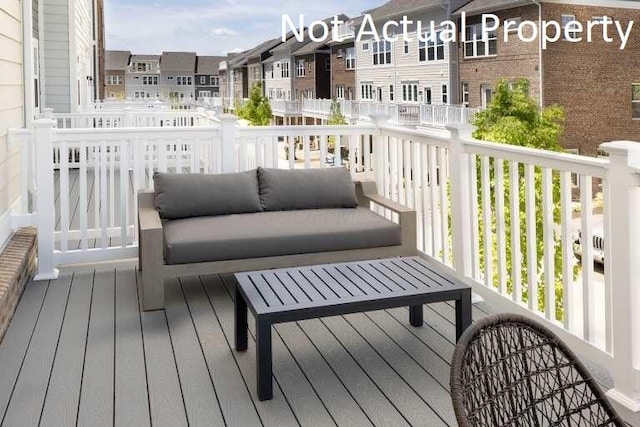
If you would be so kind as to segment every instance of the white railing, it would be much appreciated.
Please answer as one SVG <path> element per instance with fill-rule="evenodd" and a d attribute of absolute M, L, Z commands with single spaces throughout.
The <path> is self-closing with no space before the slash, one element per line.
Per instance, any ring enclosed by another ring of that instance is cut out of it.
<path fill-rule="evenodd" d="M 417 211 L 418 250 L 450 267 L 495 306 L 546 320 L 574 349 L 592 361 L 611 368 L 616 388 L 609 395 L 635 410 L 640 399 L 640 258 L 640 176 L 634 162 L 640 159 L 639 143 L 609 143 L 601 147 L 611 156 L 605 159 L 584 157 L 473 140 L 466 128 L 451 127 L 448 132 L 430 132 L 389 125 L 386 116 L 373 116 L 370 124 L 345 126 L 239 127 L 232 116 L 222 116 L 220 125 L 197 128 L 54 129 L 51 120 L 36 121 L 34 131 L 12 132 L 11 139 L 23 145 L 23 165 L 30 165 L 35 156 L 35 185 L 29 185 L 37 207 L 30 220 L 38 227 L 39 278 L 54 277 L 57 264 L 136 256 L 135 192 L 151 187 L 154 171 L 209 173 L 240 171 L 257 167 L 304 168 L 347 165 L 354 174 L 377 181 L 380 193 Z M 604 275 L 594 269 L 594 194 L 603 192 L 602 239 L 605 243 Z M 54 152 L 58 152 L 58 172 L 54 172 Z M 573 252 L 578 252 L 584 262 L 579 266 Z M 22 183 L 33 181 L 29 176 Z"/>
<path fill-rule="evenodd" d="M 301 101 L 274 100 L 270 101 L 271 108 L 273 113 L 277 115 L 301 115 L 303 110 L 303 105 Z"/>
<path fill-rule="evenodd" d="M 481 110 L 477 108 L 471 108 L 463 106 L 437 105 L 420 105 L 420 124 L 434 126 L 439 126 L 443 127 L 452 124 L 465 124 L 470 123 L 476 113 Z"/>

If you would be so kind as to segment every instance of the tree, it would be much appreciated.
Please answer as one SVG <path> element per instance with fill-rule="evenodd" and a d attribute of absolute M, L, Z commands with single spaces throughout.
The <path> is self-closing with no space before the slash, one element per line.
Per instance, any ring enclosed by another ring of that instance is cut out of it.
<path fill-rule="evenodd" d="M 341 105 L 336 99 L 332 99 L 330 109 L 328 120 L 328 125 L 332 125 L 336 126 L 343 125 L 348 125 L 347 121 L 341 110 Z M 333 153 L 335 150 L 335 137 L 331 135 L 328 139 L 328 150 Z M 341 144 L 341 156 L 346 154 L 348 157 L 348 149 Z"/>
<path fill-rule="evenodd" d="M 506 80 L 501 80 L 496 84 L 493 98 L 487 109 L 477 114 L 472 123 L 477 127 L 473 137 L 482 140 L 533 148 L 555 151 L 563 151 L 559 141 L 563 130 L 564 112 L 558 105 L 540 109 L 529 95 L 529 85 L 525 79 L 510 85 Z M 522 271 L 523 297 L 527 301 L 529 297 L 526 290 L 529 274 L 536 274 L 538 286 L 538 302 L 540 310 L 544 310 L 545 295 L 544 276 L 539 274 L 545 250 L 543 240 L 543 212 L 539 207 L 536 211 L 536 234 L 538 238 L 536 245 L 538 265 L 535 272 L 527 272 L 526 263 L 528 246 L 525 238 L 520 240 L 522 264 L 516 267 Z M 559 320 L 563 318 L 562 257 L 559 236 L 555 235 L 555 268 L 556 316 Z M 520 222 L 521 236 L 526 236 L 526 213 L 524 167 L 519 165 L 519 188 Z M 509 165 L 505 163 L 503 180 L 505 192 L 505 226 L 508 231 L 511 227 Z M 558 174 L 553 174 L 553 204 L 554 222 L 560 223 L 560 182 Z M 496 231 L 496 216 L 492 214 L 491 224 L 482 224 L 482 213 L 479 211 L 481 265 L 485 263 L 483 232 L 485 225 Z M 543 180 L 540 168 L 535 168 L 535 190 L 537 207 L 542 206 L 542 190 Z M 491 160 L 491 189 L 492 211 L 495 212 L 496 170 L 494 160 Z M 510 274 L 513 264 L 511 249 L 511 239 L 506 238 L 507 269 Z M 491 268 L 496 269 L 497 243 L 494 238 L 491 245 L 494 259 L 490 262 Z M 507 274 L 507 287 L 510 293 L 513 289 L 512 276 Z M 478 209 L 482 211 L 481 191 L 478 191 L 479 198 Z M 494 273 L 494 285 L 497 285 L 497 273 Z M 477 163 L 478 175 L 480 178 L 480 162 Z"/>
<path fill-rule="evenodd" d="M 255 83 L 251 89 L 249 99 L 244 106 L 236 105 L 236 112 L 237 116 L 248 121 L 253 126 L 265 126 L 270 124 L 272 117 L 272 112 L 269 101 L 267 98 L 262 95 L 262 87 L 261 83 Z"/>

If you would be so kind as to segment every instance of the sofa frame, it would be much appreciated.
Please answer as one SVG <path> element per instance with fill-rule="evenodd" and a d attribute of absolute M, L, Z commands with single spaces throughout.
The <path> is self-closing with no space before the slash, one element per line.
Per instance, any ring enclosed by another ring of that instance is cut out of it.
<path fill-rule="evenodd" d="M 369 208 L 372 203 L 392 211 L 398 215 L 401 232 L 401 245 L 374 248 L 301 254 L 186 264 L 169 265 L 164 262 L 164 248 L 162 223 L 158 212 L 154 206 L 154 191 L 139 192 L 138 199 L 139 265 L 142 279 L 142 305 L 144 311 L 160 310 L 165 308 L 164 285 L 165 279 L 188 276 L 220 274 L 311 265 L 417 255 L 416 234 L 416 211 L 377 194 L 375 182 L 356 181 L 356 194 L 359 206 Z"/>

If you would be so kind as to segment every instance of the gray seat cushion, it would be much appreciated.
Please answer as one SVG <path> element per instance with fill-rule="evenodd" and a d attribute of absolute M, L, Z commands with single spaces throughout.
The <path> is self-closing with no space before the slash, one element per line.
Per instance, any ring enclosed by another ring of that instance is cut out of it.
<path fill-rule="evenodd" d="M 262 211 L 258 190 L 257 171 L 252 170 L 247 172 L 215 175 L 203 174 L 174 174 L 158 173 L 154 174 L 154 184 L 155 190 L 154 203 L 162 219 L 179 219 L 193 217 L 258 212 Z"/>
<path fill-rule="evenodd" d="M 310 169 L 304 170 L 285 170 L 258 168 L 258 176 L 261 202 L 264 211 L 278 211 L 304 209 L 355 208 L 358 204 L 355 192 L 355 186 L 351 178 L 350 172 L 345 168 Z"/>
<path fill-rule="evenodd" d="M 204 217 L 165 221 L 164 226 L 165 252 L 165 262 L 169 265 L 227 260 L 358 249 L 401 245 L 401 235 L 400 226 L 365 208 L 355 209 L 328 209 L 269 212 L 211 217 Z"/>

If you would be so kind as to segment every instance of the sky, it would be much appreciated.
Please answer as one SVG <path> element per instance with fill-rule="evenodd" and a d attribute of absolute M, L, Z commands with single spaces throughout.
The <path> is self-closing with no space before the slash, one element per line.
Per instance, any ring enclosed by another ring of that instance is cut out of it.
<path fill-rule="evenodd" d="M 282 15 L 286 13 L 297 23 L 299 14 L 304 14 L 306 25 L 315 20 L 327 18 L 339 14 L 355 17 L 365 11 L 383 4 L 384 0 L 179 0 L 105 0 L 105 21 L 106 47 L 110 50 L 128 50 L 138 54 L 159 54 L 163 51 L 194 51 L 201 55 L 225 55 L 229 52 L 240 51 L 254 47 L 266 40 L 282 36 Z"/>

